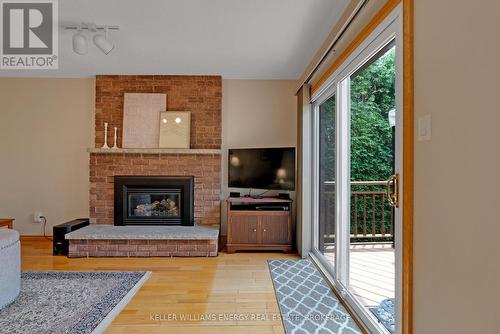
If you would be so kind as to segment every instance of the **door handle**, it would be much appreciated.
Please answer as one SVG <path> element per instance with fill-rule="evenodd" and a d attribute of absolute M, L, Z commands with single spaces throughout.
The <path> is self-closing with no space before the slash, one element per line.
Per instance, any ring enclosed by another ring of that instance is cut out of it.
<path fill-rule="evenodd" d="M 388 200 L 392 207 L 399 208 L 399 174 L 393 174 L 387 179 L 386 190 L 386 195 Z M 393 192 L 391 188 L 393 188 L 395 192 Z"/>

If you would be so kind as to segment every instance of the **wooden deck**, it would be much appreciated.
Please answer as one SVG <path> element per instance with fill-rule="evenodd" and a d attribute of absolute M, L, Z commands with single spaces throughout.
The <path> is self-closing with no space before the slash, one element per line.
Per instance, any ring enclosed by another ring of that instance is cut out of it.
<path fill-rule="evenodd" d="M 395 263 L 394 250 L 391 244 L 365 244 L 351 246 L 350 259 L 350 287 L 355 295 L 357 296 L 362 304 L 367 307 L 375 307 L 379 305 L 382 300 L 395 297 Z M 326 258 L 333 262 L 334 259 L 332 253 L 325 253 Z"/>

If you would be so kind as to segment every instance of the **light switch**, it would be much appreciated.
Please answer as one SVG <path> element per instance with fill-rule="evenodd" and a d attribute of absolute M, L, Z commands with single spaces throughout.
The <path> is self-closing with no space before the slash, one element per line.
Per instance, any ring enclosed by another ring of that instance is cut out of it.
<path fill-rule="evenodd" d="M 432 126 L 431 123 L 431 116 L 432 115 L 428 114 L 426 115 L 418 118 L 418 133 L 417 137 L 418 141 L 430 141 L 431 139 Z"/>

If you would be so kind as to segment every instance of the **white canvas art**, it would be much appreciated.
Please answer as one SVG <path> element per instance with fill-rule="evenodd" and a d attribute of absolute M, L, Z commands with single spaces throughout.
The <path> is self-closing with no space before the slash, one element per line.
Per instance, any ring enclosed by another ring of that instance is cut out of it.
<path fill-rule="evenodd" d="M 145 93 L 124 93 L 124 100 L 123 125 L 123 133 L 122 148 L 157 148 L 159 141 L 159 131 L 158 122 L 160 118 L 160 113 L 166 110 L 167 98 L 167 94 Z"/>
<path fill-rule="evenodd" d="M 169 111 L 161 113 L 159 130 L 160 128 L 160 133 L 159 148 L 190 148 L 190 134 L 191 112 Z"/>

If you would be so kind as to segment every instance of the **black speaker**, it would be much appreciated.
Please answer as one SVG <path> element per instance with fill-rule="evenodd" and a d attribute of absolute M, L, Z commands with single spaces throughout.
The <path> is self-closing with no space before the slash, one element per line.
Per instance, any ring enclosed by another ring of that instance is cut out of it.
<path fill-rule="evenodd" d="M 240 192 L 230 192 L 230 193 L 229 197 L 234 198 L 239 198 L 240 196 Z"/>
<path fill-rule="evenodd" d="M 65 239 L 65 235 L 68 233 L 89 225 L 89 219 L 85 218 L 81 218 L 83 219 L 78 219 L 61 224 L 53 227 L 53 255 L 67 255 L 69 248 L 69 242 Z"/>
<path fill-rule="evenodd" d="M 278 196 L 279 199 L 288 200 L 290 200 L 290 195 L 287 193 L 279 193 Z"/>

